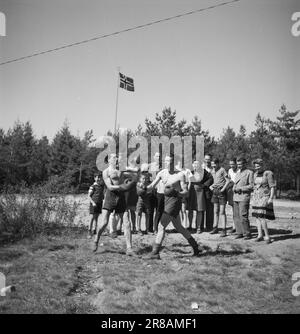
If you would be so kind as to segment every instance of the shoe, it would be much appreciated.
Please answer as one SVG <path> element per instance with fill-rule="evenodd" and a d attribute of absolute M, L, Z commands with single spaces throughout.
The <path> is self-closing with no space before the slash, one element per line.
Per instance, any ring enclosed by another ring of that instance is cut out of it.
<path fill-rule="evenodd" d="M 222 238 L 227 236 L 226 231 L 224 230 L 220 233 L 220 237 L 222 237 Z"/>
<path fill-rule="evenodd" d="M 270 239 L 265 239 L 266 243 L 267 244 L 271 244 L 272 242 L 273 241 L 269 238 Z"/>
<path fill-rule="evenodd" d="M 200 229 L 198 229 L 197 232 L 197 234 L 201 234 L 203 231 Z"/>
<path fill-rule="evenodd" d="M 244 238 L 244 240 L 248 240 L 252 239 L 252 236 L 250 235 L 245 235 Z"/>
<path fill-rule="evenodd" d="M 95 228 L 93 231 L 93 235 L 96 235 L 97 234 L 97 230 Z"/>
<path fill-rule="evenodd" d="M 154 260 L 159 260 L 160 258 L 160 257 L 159 253 L 156 254 L 151 252 L 147 257 L 147 259 Z"/>
<path fill-rule="evenodd" d="M 116 232 L 118 236 L 121 236 L 122 235 L 122 231 L 121 230 L 117 230 Z"/>
<path fill-rule="evenodd" d="M 98 248 L 98 242 L 94 242 L 93 249 L 94 254 L 97 250 Z"/>
<path fill-rule="evenodd" d="M 257 238 L 253 240 L 256 242 L 258 242 L 263 241 L 263 237 L 257 237 Z"/>
<path fill-rule="evenodd" d="M 143 235 L 143 232 L 140 230 L 136 233 L 141 236 Z"/>
<path fill-rule="evenodd" d="M 136 256 L 137 255 L 132 248 L 127 248 L 126 253 L 127 256 Z"/>
<path fill-rule="evenodd" d="M 244 236 L 241 234 L 240 234 L 236 235 L 237 236 L 233 239 L 242 239 Z"/>
<path fill-rule="evenodd" d="M 87 238 L 90 239 L 92 238 L 92 235 L 90 231 L 88 231 L 88 233 Z"/>
<path fill-rule="evenodd" d="M 229 234 L 235 234 L 236 232 L 236 230 L 232 228 L 229 230 Z"/>
<path fill-rule="evenodd" d="M 117 231 L 115 231 L 111 233 L 110 236 L 110 237 L 114 239 L 118 237 Z"/>
<path fill-rule="evenodd" d="M 193 251 L 193 256 L 197 256 L 203 251 L 201 250 L 200 250 L 197 242 L 196 241 L 193 237 L 191 237 L 187 240 L 191 247 L 192 247 Z"/>
<path fill-rule="evenodd" d="M 161 247 L 160 245 L 155 243 L 152 248 L 152 252 L 147 256 L 147 258 L 152 260 L 155 259 L 160 259 L 160 257 L 159 252 Z"/>
<path fill-rule="evenodd" d="M 213 229 L 210 233 L 211 235 L 216 234 L 218 234 L 218 228 L 213 228 Z"/>

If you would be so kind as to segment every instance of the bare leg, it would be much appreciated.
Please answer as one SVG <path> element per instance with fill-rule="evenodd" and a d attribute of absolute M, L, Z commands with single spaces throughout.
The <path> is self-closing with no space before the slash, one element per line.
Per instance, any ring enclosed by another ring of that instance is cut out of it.
<path fill-rule="evenodd" d="M 174 226 L 178 232 L 182 234 L 184 238 L 188 240 L 189 239 L 191 238 L 191 234 L 188 230 L 183 227 L 178 216 L 176 217 L 171 217 L 171 220 Z"/>
<path fill-rule="evenodd" d="M 270 240 L 269 232 L 268 230 L 267 223 L 265 219 L 262 219 L 261 221 L 261 225 L 263 230 L 265 234 L 265 240 L 268 241 Z"/>
<path fill-rule="evenodd" d="M 123 214 L 119 214 L 118 216 L 117 231 L 118 232 L 121 234 L 123 223 Z M 127 216 L 128 218 L 129 221 L 129 212 Z"/>
<path fill-rule="evenodd" d="M 98 213 L 95 217 L 94 222 L 95 220 L 95 225 L 93 231 L 94 234 L 96 234 L 98 229 L 98 221 L 99 215 Z"/>
<path fill-rule="evenodd" d="M 109 231 L 111 235 L 114 232 L 116 232 L 116 223 L 117 225 L 116 217 L 114 213 L 113 212 L 110 216 L 109 223 Z"/>
<path fill-rule="evenodd" d="M 145 212 L 145 221 L 146 235 L 149 231 L 149 215 L 150 217 L 149 212 Z"/>
<path fill-rule="evenodd" d="M 135 211 L 131 209 L 130 211 L 130 215 L 132 227 L 132 230 L 135 231 L 136 229 L 136 215 Z"/>
<path fill-rule="evenodd" d="M 262 239 L 263 237 L 263 233 L 262 229 L 261 220 L 257 218 L 256 221 L 258 233 L 258 235 L 257 239 Z"/>
<path fill-rule="evenodd" d="M 194 255 L 195 256 L 197 256 L 200 252 L 198 245 L 195 239 L 191 236 L 190 232 L 181 225 L 179 217 L 171 217 L 172 222 L 177 231 L 183 235 L 183 236 L 188 242 L 193 249 Z"/>
<path fill-rule="evenodd" d="M 203 231 L 204 227 L 204 211 L 197 211 L 196 221 L 196 225 L 197 233 L 201 233 Z"/>
<path fill-rule="evenodd" d="M 89 230 L 88 228 L 89 233 L 91 233 L 93 228 L 94 215 L 93 215 L 90 221 L 89 226 Z"/>
<path fill-rule="evenodd" d="M 126 244 L 127 250 L 132 248 L 132 238 L 131 227 L 131 223 L 129 217 L 129 210 L 126 210 L 123 216 L 123 214 L 120 214 L 120 220 L 121 218 L 124 224 L 124 233 Z M 123 218 L 124 216 L 124 220 Z"/>
<path fill-rule="evenodd" d="M 141 232 L 141 223 L 142 213 L 138 213 L 137 220 L 137 231 L 140 232 Z"/>
<path fill-rule="evenodd" d="M 235 224 L 234 221 L 234 209 L 232 205 L 232 229 L 235 230 L 236 230 Z"/>
<path fill-rule="evenodd" d="M 219 216 L 221 221 L 221 225 L 225 232 L 226 229 L 226 225 L 227 221 L 226 213 L 225 208 L 226 210 L 226 204 L 222 205 L 220 205 L 220 211 Z"/>
<path fill-rule="evenodd" d="M 99 227 L 99 229 L 96 235 L 94 243 L 94 247 L 93 251 L 96 252 L 98 247 L 99 240 L 102 234 L 106 228 L 109 222 L 109 220 L 111 212 L 106 210 L 103 210 L 103 214 L 101 223 Z"/>
<path fill-rule="evenodd" d="M 186 228 L 188 228 L 188 213 L 186 209 L 186 206 L 183 202 L 182 206 L 182 210 L 181 211 L 182 217 L 181 222 L 182 220 L 182 225 Z"/>
<path fill-rule="evenodd" d="M 168 215 L 164 213 L 161 218 L 161 221 L 158 227 L 158 231 L 155 242 L 156 244 L 161 246 L 165 236 L 165 232 L 166 228 L 169 224 L 171 221 L 171 217 Z"/>
<path fill-rule="evenodd" d="M 220 208 L 218 203 L 214 203 L 214 222 L 213 226 L 214 228 L 218 228 L 219 222 L 219 214 Z"/>

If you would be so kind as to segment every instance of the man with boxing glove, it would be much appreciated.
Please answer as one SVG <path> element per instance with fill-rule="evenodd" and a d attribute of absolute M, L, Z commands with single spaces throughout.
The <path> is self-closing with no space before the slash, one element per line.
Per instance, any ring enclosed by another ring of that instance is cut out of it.
<path fill-rule="evenodd" d="M 103 209 L 103 214 L 102 221 L 95 239 L 94 244 L 93 251 L 96 252 L 98 248 L 99 240 L 102 234 L 108 225 L 111 214 L 119 215 L 120 219 L 123 219 L 124 212 L 126 211 L 126 205 L 125 192 L 133 188 L 134 180 L 128 177 L 124 179 L 121 178 L 121 172 L 116 169 L 117 159 L 116 154 L 111 154 L 108 161 L 109 163 L 109 167 L 103 171 L 103 179 L 107 188 L 106 191 L 102 211 Z M 124 224 L 124 233 L 127 247 L 126 254 L 130 256 L 135 255 L 132 249 L 132 241 L 131 228 L 129 219 L 125 219 Z"/>
<path fill-rule="evenodd" d="M 156 178 L 148 187 L 148 189 L 152 189 L 161 181 L 164 185 L 164 212 L 162 216 L 161 221 L 158 227 L 158 231 L 152 251 L 149 258 L 152 259 L 158 259 L 160 258 L 159 254 L 163 240 L 164 240 L 166 227 L 172 222 L 177 231 L 182 234 L 185 239 L 186 239 L 193 249 L 193 255 L 195 256 L 199 255 L 200 251 L 197 243 L 188 230 L 182 226 L 179 214 L 182 206 L 182 197 L 187 196 L 188 192 L 187 186 L 183 172 L 175 173 L 174 168 L 173 158 L 169 156 L 166 156 L 165 161 L 165 168 L 157 174 Z"/>

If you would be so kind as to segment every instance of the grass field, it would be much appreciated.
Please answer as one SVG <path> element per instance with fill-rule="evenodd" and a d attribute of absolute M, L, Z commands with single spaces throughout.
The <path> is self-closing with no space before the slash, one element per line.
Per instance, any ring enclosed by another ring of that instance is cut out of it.
<path fill-rule="evenodd" d="M 125 252 L 125 241 L 123 235 L 114 240 L 107 236 L 101 238 L 101 246 L 96 254 L 91 253 L 91 242 L 86 237 L 86 230 L 82 224 L 55 236 L 40 236 L 32 240 L 28 239 L 0 247 L 0 271 L 6 275 L 7 285 L 15 285 L 17 291 L 0 298 L 0 313 L 98 313 L 102 314 L 139 313 L 189 314 L 214 313 L 300 313 L 300 297 L 294 297 L 291 292 L 293 283 L 292 278 L 293 273 L 300 272 L 300 225 L 298 219 L 280 219 L 270 225 L 270 229 L 274 242 L 270 245 L 248 241 L 234 240 L 231 236 L 224 239 L 204 233 L 195 237 L 198 242 L 206 246 L 203 255 L 193 258 L 191 250 L 181 235 L 171 231 L 167 234 L 160 260 L 148 260 L 146 256 L 151 250 L 151 245 L 154 239 L 153 235 L 133 236 L 133 243 L 139 257 L 126 257 Z M 196 302 L 199 306 L 198 310 L 191 310 L 191 302 Z"/>

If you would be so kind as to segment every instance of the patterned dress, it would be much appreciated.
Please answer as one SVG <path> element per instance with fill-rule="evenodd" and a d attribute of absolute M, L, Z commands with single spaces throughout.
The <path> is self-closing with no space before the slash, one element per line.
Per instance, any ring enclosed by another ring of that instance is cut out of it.
<path fill-rule="evenodd" d="M 271 171 L 266 171 L 262 173 L 254 173 L 254 189 L 252 201 L 252 216 L 256 218 L 260 218 L 270 220 L 275 220 L 274 210 L 273 203 L 267 204 L 270 197 L 271 188 L 276 186 L 273 174 Z"/>

